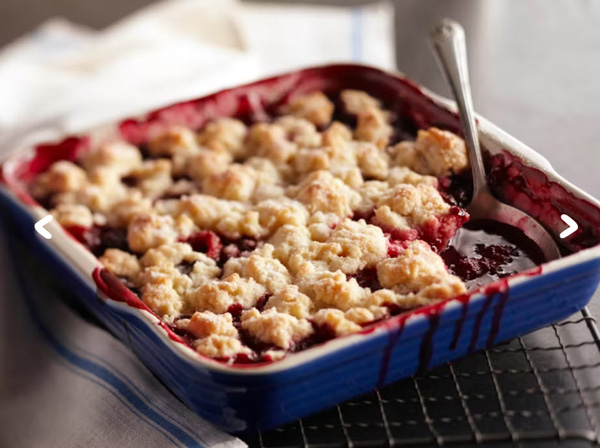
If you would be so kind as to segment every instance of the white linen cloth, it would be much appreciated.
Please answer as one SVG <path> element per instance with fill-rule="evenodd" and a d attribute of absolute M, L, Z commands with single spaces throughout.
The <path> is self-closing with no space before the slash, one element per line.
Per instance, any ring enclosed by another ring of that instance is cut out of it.
<path fill-rule="evenodd" d="M 58 132 L 75 132 L 97 123 L 128 115 L 299 66 L 344 61 L 366 62 L 390 69 L 394 68 L 391 7 L 387 4 L 354 8 L 242 5 L 230 0 L 175 1 L 156 4 L 98 33 L 55 18 L 0 52 L 0 158 L 12 149 L 1 142 L 50 138 Z M 193 413 L 172 395 L 120 341 L 87 321 L 60 300 L 64 293 L 44 282 L 43 266 L 31 267 L 32 254 L 23 254 L 19 243 L 9 252 L 6 226 L 0 225 L 0 447 L 140 447 L 189 446 L 231 448 L 245 446 L 244 442 L 217 429 Z"/>

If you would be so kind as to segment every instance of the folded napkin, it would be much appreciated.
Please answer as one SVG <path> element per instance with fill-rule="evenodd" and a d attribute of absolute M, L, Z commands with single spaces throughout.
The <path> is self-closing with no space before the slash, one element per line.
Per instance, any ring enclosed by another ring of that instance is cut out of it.
<path fill-rule="evenodd" d="M 68 307 L 61 299 L 69 299 L 69 293 L 52 284 L 52 279 L 43 266 L 20 245 L 12 241 L 9 249 L 7 230 L 5 226 L 0 234 L 0 267 L 0 339 L 0 423 L 0 447 L 163 447 L 167 446 L 237 448 L 247 446 L 244 442 L 225 433 L 203 420 L 172 395 L 144 366 L 128 348 L 109 333 L 89 323 Z"/>
<path fill-rule="evenodd" d="M 240 5 L 230 0 L 215 2 L 204 0 L 159 3 L 101 32 L 94 32 L 58 19 L 51 20 L 0 53 L 0 149 L 7 152 L 7 145 L 2 146 L 1 138 L 16 134 L 30 134 L 40 127 L 48 131 L 42 138 L 48 138 L 59 133 L 79 131 L 95 124 L 144 111 L 176 101 L 199 96 L 229 86 L 256 78 L 259 72 L 257 58 L 245 50 L 237 21 Z"/>
<path fill-rule="evenodd" d="M 99 33 L 55 18 L 0 52 L 0 158 L 12 149 L 8 142 L 52 138 L 62 132 L 76 132 L 92 125 L 142 111 L 304 65 L 345 61 L 366 62 L 386 68 L 395 68 L 392 34 L 392 12 L 389 4 L 350 8 L 244 5 L 229 0 L 168 1 L 150 7 Z M 5 225 L 0 225 L 0 447 L 162 447 L 166 446 L 241 447 L 245 443 L 217 429 L 193 413 L 174 397 L 118 339 L 90 322 L 63 301 L 70 296 L 44 272 L 44 268 L 14 240 Z M 13 244 L 13 253 L 8 252 L 8 240 Z"/>
<path fill-rule="evenodd" d="M 60 19 L 53 19 L 0 52 L 0 158 L 19 141 L 47 140 L 66 132 L 77 132 L 99 123 L 142 112 L 177 101 L 188 99 L 265 76 L 304 66 L 336 62 L 362 62 L 388 69 L 395 68 L 393 37 L 393 10 L 389 2 L 352 8 L 307 6 L 246 4 L 242 6 L 233 0 L 203 0 L 189 1 L 179 0 L 155 4 L 101 32 L 95 32 Z"/>

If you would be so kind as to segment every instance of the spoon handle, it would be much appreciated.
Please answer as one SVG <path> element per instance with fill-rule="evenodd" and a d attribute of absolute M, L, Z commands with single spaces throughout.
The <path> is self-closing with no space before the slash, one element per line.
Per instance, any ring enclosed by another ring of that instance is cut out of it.
<path fill-rule="evenodd" d="M 474 185 L 473 198 L 480 194 L 490 193 L 487 186 L 486 176 L 481 154 L 474 114 L 467 65 L 467 57 L 464 30 L 460 24 L 449 19 L 445 19 L 431 31 L 430 41 L 437 57 L 438 62 L 444 73 L 458 103 L 460 118 L 463 124 L 465 141 L 469 153 Z"/>

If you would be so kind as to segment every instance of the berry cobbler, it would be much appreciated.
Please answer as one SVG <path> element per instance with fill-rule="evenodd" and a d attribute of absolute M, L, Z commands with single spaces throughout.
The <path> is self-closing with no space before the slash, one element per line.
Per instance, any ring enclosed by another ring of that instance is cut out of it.
<path fill-rule="evenodd" d="M 457 179 L 468 177 L 469 161 L 463 140 L 453 133 L 434 127 L 419 130 L 410 140 L 393 126 L 396 116 L 364 91 L 346 90 L 332 98 L 320 92 L 292 97 L 272 119 L 248 124 L 233 118 L 217 118 L 200 129 L 172 127 L 139 147 L 119 140 L 88 149 L 73 162 L 57 161 L 31 184 L 31 192 L 66 230 L 99 257 L 100 262 L 138 296 L 142 302 L 203 356 L 230 363 L 272 361 L 335 337 L 355 333 L 394 314 L 454 297 L 468 291 L 465 283 L 478 275 L 471 259 L 487 260 L 476 265 L 486 275 L 503 273 L 492 266 L 499 253 L 508 266 L 515 251 L 480 248 L 468 256 L 448 251 L 448 243 L 469 217 L 446 187 Z"/>

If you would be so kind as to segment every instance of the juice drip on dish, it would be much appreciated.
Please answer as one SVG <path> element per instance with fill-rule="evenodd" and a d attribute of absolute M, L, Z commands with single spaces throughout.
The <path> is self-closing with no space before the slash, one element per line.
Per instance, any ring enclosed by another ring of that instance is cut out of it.
<path fill-rule="evenodd" d="M 462 333 L 462 330 L 467 317 L 470 296 L 466 294 L 456 298 L 461 304 L 461 314 L 460 318 L 456 321 L 455 326 L 453 338 L 450 344 L 450 349 L 453 350 L 457 347 L 458 342 Z"/>
<path fill-rule="evenodd" d="M 431 360 L 433 352 L 433 338 L 436 330 L 439 324 L 440 316 L 438 310 L 435 308 L 431 308 L 427 314 L 429 324 L 429 328 L 423 336 L 419 353 L 419 358 L 418 371 L 422 371 L 427 368 Z"/>
<path fill-rule="evenodd" d="M 470 353 L 474 352 L 478 342 L 482 322 L 485 315 L 487 311 L 491 305 L 495 294 L 487 294 L 484 302 L 480 311 L 476 316 L 470 343 L 467 352 Z"/>
<path fill-rule="evenodd" d="M 486 294 L 493 297 L 497 293 L 499 296 L 498 302 L 494 310 L 491 326 L 486 345 L 489 346 L 495 344 L 499 330 L 504 308 L 509 298 L 509 291 L 507 281 L 503 280 L 497 287 L 486 290 Z"/>
<path fill-rule="evenodd" d="M 383 355 L 380 367 L 379 375 L 377 383 L 377 389 L 385 385 L 385 384 L 393 350 L 396 344 L 402 335 L 405 325 L 406 318 L 401 318 L 397 321 L 397 325 L 392 325 L 391 321 L 384 322 L 384 325 L 388 331 L 388 344 Z"/>

